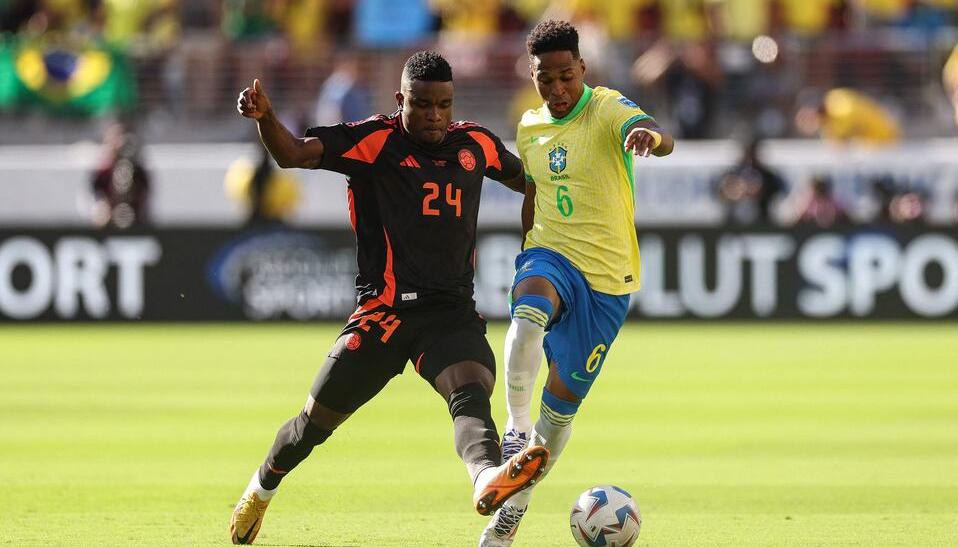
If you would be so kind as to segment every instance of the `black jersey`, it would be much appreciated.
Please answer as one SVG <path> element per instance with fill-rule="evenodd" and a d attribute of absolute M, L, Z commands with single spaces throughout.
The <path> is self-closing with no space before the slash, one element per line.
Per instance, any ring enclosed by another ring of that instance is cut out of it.
<path fill-rule="evenodd" d="M 505 148 L 499 138 L 483 127 L 469 122 L 452 123 L 443 141 L 435 146 L 423 146 L 413 141 L 406 132 L 398 114 L 380 115 L 358 122 L 308 129 L 305 136 L 319 138 L 325 146 L 320 168 L 347 174 L 350 219 L 357 237 L 358 263 L 357 289 L 360 303 L 374 295 L 389 306 L 404 307 L 426 302 L 471 300 L 473 293 L 477 220 L 483 179 L 506 180 L 517 176 L 522 168 L 520 160 Z"/>

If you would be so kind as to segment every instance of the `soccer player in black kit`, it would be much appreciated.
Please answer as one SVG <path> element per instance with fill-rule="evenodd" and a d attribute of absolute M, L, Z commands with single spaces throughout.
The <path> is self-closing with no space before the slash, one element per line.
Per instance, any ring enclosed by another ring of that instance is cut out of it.
<path fill-rule="evenodd" d="M 485 322 L 475 309 L 473 285 L 477 219 L 483 178 L 487 176 L 517 191 L 524 191 L 525 179 L 520 159 L 505 149 L 498 137 L 481 126 L 467 122 L 451 123 L 453 95 L 452 71 L 445 59 L 435 52 L 418 52 L 406 61 L 397 98 L 398 112 L 334 126 L 309 128 L 304 138 L 295 138 L 277 119 L 258 79 L 240 94 L 237 107 L 242 116 L 256 120 L 262 141 L 280 166 L 331 170 L 347 175 L 350 219 L 357 237 L 359 275 L 357 281 L 359 307 L 350 318 L 317 375 L 303 411 L 281 427 L 263 465 L 255 472 L 229 523 L 234 544 L 251 544 L 259 531 L 267 505 L 283 477 L 329 437 L 338 426 L 379 391 L 411 361 L 415 369 L 447 403 L 453 422 L 456 448 L 474 484 L 473 502 L 479 514 L 490 515 L 509 497 L 536 481 L 548 459 L 548 451 L 540 446 L 524 450 L 503 464 L 489 399 L 495 382 L 495 357 L 485 337 Z"/>

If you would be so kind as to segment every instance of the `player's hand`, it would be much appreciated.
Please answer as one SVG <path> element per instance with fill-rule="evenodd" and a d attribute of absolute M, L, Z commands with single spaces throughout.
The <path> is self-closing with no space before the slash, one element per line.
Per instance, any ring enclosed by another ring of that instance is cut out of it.
<path fill-rule="evenodd" d="M 240 94 L 237 103 L 237 109 L 242 116 L 253 119 L 258 121 L 265 115 L 271 111 L 271 104 L 261 84 L 259 79 L 254 79 L 252 88 L 248 87 L 243 90 Z"/>
<path fill-rule="evenodd" d="M 655 148 L 660 144 L 662 139 L 661 135 L 652 130 L 645 128 L 635 128 L 627 135 L 624 145 L 626 150 L 643 157 L 648 157 Z"/>

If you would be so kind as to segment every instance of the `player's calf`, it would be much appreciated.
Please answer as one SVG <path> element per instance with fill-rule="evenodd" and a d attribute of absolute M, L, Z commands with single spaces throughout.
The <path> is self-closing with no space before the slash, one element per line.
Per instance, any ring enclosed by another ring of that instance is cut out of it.
<path fill-rule="evenodd" d="M 471 478 L 475 481 L 479 473 L 484 469 L 496 466 L 501 463 L 501 454 L 495 424 L 492 417 L 488 390 L 480 383 L 474 382 L 457 388 L 449 394 L 447 401 L 454 426 L 454 440 L 457 453 L 466 465 Z"/>
<path fill-rule="evenodd" d="M 522 295 L 513 302 L 511 313 L 512 319 L 507 335 L 504 349 L 507 396 L 507 407 L 509 414 L 506 431 L 514 431 L 515 435 L 527 435 L 532 426 L 530 415 L 530 407 L 534 385 L 542 359 L 543 344 L 546 328 L 553 315 L 554 307 L 548 298 L 538 295 Z"/>
<path fill-rule="evenodd" d="M 273 490 L 277 488 L 283 477 L 307 457 L 315 447 L 321 444 L 331 436 L 332 430 L 324 429 L 316 425 L 304 411 L 297 416 L 291 419 L 282 426 L 278 432 L 266 460 L 260 468 L 259 473 L 260 484 L 267 490 Z"/>
<path fill-rule="evenodd" d="M 548 473 L 558 460 L 562 453 L 572 433 L 572 422 L 582 401 L 574 402 L 561 399 L 544 389 L 543 393 L 539 419 L 533 429 L 530 446 L 544 446 L 550 451 L 550 460 L 543 470 L 543 474 Z"/>
<path fill-rule="evenodd" d="M 304 410 L 297 416 L 286 422 L 278 431 L 273 445 L 266 460 L 259 469 L 255 472 L 241 498 L 235 507 L 230 520 L 230 535 L 233 544 L 251 544 L 257 536 L 262 524 L 265 512 L 283 477 L 309 455 L 314 447 L 324 442 L 332 434 L 331 430 L 322 429 L 312 422 Z"/>

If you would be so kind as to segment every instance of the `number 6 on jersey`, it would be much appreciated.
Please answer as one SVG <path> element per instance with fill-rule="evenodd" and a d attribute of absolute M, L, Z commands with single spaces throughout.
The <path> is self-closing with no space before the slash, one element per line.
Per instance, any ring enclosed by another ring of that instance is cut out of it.
<path fill-rule="evenodd" d="M 565 217 L 570 217 L 573 212 L 573 203 L 571 198 L 568 193 L 569 189 L 568 186 L 562 185 L 557 188 L 557 207 L 560 213 Z"/>

